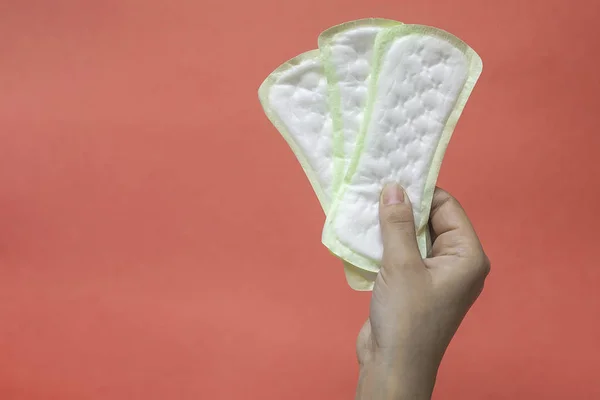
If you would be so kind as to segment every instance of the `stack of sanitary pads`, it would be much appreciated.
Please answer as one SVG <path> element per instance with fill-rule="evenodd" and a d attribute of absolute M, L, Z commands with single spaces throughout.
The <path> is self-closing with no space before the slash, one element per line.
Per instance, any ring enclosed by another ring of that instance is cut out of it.
<path fill-rule="evenodd" d="M 306 52 L 284 63 L 268 76 L 259 88 L 259 97 L 265 113 L 287 142 L 303 168 L 327 216 L 322 236 L 323 245 L 342 260 L 348 284 L 355 290 L 372 290 L 382 256 L 382 245 L 378 214 L 379 197 L 384 184 L 397 181 L 405 189 L 413 205 L 418 244 L 424 258 L 427 252 L 429 237 L 428 221 L 433 193 L 445 150 L 465 104 L 482 70 L 482 60 L 469 46 L 453 35 L 436 28 L 382 19 L 363 19 L 342 24 L 324 31 L 318 38 L 318 49 Z"/>

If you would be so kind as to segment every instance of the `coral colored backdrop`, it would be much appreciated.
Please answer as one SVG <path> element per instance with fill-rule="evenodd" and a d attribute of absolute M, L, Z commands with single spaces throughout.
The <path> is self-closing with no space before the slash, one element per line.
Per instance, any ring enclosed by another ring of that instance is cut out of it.
<path fill-rule="evenodd" d="M 375 16 L 437 26 L 460 36 L 480 53 L 486 67 L 458 126 L 444 163 L 439 183 L 464 203 L 494 264 L 485 292 L 461 327 L 444 360 L 435 394 L 435 399 L 600 399 L 600 313 L 598 240 L 600 193 L 599 77 L 600 5 L 598 1 L 527 0 L 375 1 L 308 0 L 292 3 L 279 0 L 230 1 L 201 0 L 5 1 L 0 2 L 0 398 L 4 400 L 196 399 L 352 399 L 356 380 L 355 337 L 367 314 L 369 295 L 349 290 L 340 265 L 320 243 L 323 213 L 291 152 L 263 114 L 257 99 L 258 84 L 281 62 L 316 46 L 317 35 L 327 27 L 347 20 Z"/>

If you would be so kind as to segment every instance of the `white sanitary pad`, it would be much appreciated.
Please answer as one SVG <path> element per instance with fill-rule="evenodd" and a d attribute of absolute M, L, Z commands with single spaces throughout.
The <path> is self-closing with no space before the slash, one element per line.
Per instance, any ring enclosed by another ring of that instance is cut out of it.
<path fill-rule="evenodd" d="M 278 68 L 264 81 L 259 90 L 259 98 L 266 114 L 282 135 L 296 156 L 309 180 L 325 213 L 329 209 L 333 192 L 333 180 L 332 121 L 327 100 L 327 82 L 318 50 L 312 50 L 287 61 Z M 349 285 L 356 290 L 367 290 L 375 278 L 374 273 L 360 269 L 344 261 L 344 267 Z"/>
<path fill-rule="evenodd" d="M 365 19 L 335 26 L 322 33 L 319 37 L 320 50 L 308 51 L 284 63 L 268 76 L 259 89 L 259 98 L 267 116 L 283 136 L 299 161 L 313 188 L 326 214 L 329 209 L 332 197 L 341 183 L 354 150 L 354 146 L 364 113 L 369 79 L 371 72 L 372 50 L 377 34 L 386 27 L 398 25 L 399 22 L 381 19 Z M 345 274 L 349 285 L 356 290 L 371 290 L 376 274 L 344 262 Z M 354 63 L 354 75 L 346 74 L 349 63 Z M 335 96 L 337 106 L 330 106 L 329 101 Z M 339 151 L 333 152 L 334 140 Z M 326 77 L 325 70 L 331 78 Z"/>
<path fill-rule="evenodd" d="M 324 210 L 329 209 L 333 193 L 333 175 L 332 124 L 327 97 L 327 82 L 318 50 L 313 50 L 302 54 L 284 63 L 268 76 L 259 89 L 259 99 L 268 117 L 285 139 L 303 168 Z"/>
<path fill-rule="evenodd" d="M 343 24 L 329 29 L 319 36 L 319 50 L 309 51 L 281 65 L 264 81 L 259 90 L 259 98 L 268 117 L 284 137 L 301 164 L 327 215 L 322 241 L 329 249 L 343 260 L 348 283 L 354 290 L 371 290 L 379 268 L 382 252 L 378 212 L 379 193 L 385 183 L 395 181 L 405 188 L 413 204 L 419 247 L 424 257 L 427 249 L 428 233 L 427 224 L 433 191 L 445 149 L 461 112 L 482 68 L 481 60 L 468 46 L 455 37 L 441 30 L 417 25 L 402 25 L 398 22 L 380 19 L 366 19 Z"/>
<path fill-rule="evenodd" d="M 445 149 L 463 108 L 482 70 L 481 60 L 474 51 L 456 37 L 435 28 L 411 25 L 401 25 L 387 30 L 378 36 L 375 48 L 373 79 L 369 91 L 365 120 L 360 133 L 353 159 L 327 219 L 323 234 L 323 242 L 333 253 L 364 269 L 377 272 L 382 255 L 382 246 L 378 214 L 378 202 L 382 187 L 389 182 L 398 182 L 404 187 L 413 205 L 418 241 L 422 256 L 426 256 L 426 235 L 432 196 Z"/>
<path fill-rule="evenodd" d="M 386 28 L 399 25 L 400 22 L 383 19 L 364 19 L 346 23 L 332 27 L 321 33 L 318 40 L 321 57 L 329 89 L 329 105 L 333 127 L 334 164 L 333 181 L 334 193 L 338 189 L 344 177 L 354 152 L 358 134 L 362 124 L 366 108 L 368 88 L 372 72 L 373 49 L 377 35 Z"/>

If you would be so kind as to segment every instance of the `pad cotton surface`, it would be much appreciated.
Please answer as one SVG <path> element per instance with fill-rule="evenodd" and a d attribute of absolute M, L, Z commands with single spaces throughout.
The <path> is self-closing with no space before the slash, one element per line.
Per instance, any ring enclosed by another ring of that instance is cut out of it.
<path fill-rule="evenodd" d="M 370 85 L 364 123 L 358 138 L 353 159 L 327 219 L 323 233 L 323 243 L 336 255 L 364 269 L 377 272 L 383 252 L 378 215 L 378 202 L 382 187 L 389 182 L 397 182 L 403 186 L 412 202 L 419 245 L 423 258 L 426 254 L 427 228 L 432 196 L 445 149 L 464 106 L 482 70 L 482 62 L 478 55 L 463 42 L 448 33 L 438 29 L 416 25 L 403 25 L 385 30 L 377 37 L 374 53 L 373 78 Z"/>
<path fill-rule="evenodd" d="M 384 19 L 373 18 L 348 22 L 328 29 L 319 36 L 318 41 L 329 90 L 329 103 L 333 127 L 334 167 L 333 185 L 336 192 L 344 177 L 355 150 L 356 141 L 363 121 L 367 99 L 368 87 L 372 73 L 373 49 L 377 35 L 386 28 L 399 25 L 400 22 Z"/>
<path fill-rule="evenodd" d="M 332 198 L 333 164 L 332 141 L 332 123 L 327 98 L 327 82 L 318 50 L 313 50 L 302 54 L 284 63 L 268 76 L 259 89 L 259 99 L 268 117 L 285 139 L 304 170 L 324 210 L 328 210 Z"/>

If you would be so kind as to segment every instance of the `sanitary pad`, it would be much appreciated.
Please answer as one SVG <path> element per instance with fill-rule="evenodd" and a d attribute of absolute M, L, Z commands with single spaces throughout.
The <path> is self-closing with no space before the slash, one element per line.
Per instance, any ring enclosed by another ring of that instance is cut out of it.
<path fill-rule="evenodd" d="M 378 213 L 379 193 L 386 182 L 396 181 L 405 188 L 413 204 L 419 247 L 425 258 L 428 239 L 428 219 L 433 191 L 445 149 L 461 112 L 482 68 L 481 60 L 468 46 L 452 35 L 438 29 L 416 25 L 403 25 L 398 22 L 380 19 L 366 19 L 343 24 L 326 30 L 319 37 L 319 50 L 309 51 L 281 65 L 264 81 L 259 90 L 259 97 L 266 114 L 285 139 L 301 164 L 327 216 L 322 238 L 323 243 L 343 261 L 348 284 L 355 290 L 371 290 L 379 268 L 382 252 Z"/>
<path fill-rule="evenodd" d="M 332 198 L 340 185 L 354 150 L 354 145 L 364 114 L 368 81 L 371 74 L 372 51 L 377 34 L 386 27 L 398 25 L 399 22 L 381 19 L 365 19 L 342 24 L 328 29 L 319 36 L 320 50 L 308 51 L 284 63 L 271 73 L 259 88 L 259 99 L 267 116 L 283 136 L 300 163 L 325 212 L 329 210 Z M 344 270 L 348 284 L 355 290 L 371 290 L 376 274 L 344 262 Z M 355 75 L 346 74 L 349 64 L 354 64 Z M 330 101 L 335 97 L 336 106 L 331 106 Z M 334 142 L 339 151 L 333 152 Z"/>
<path fill-rule="evenodd" d="M 267 116 L 284 138 L 300 163 L 312 186 L 323 208 L 327 213 L 333 194 L 333 148 L 332 123 L 327 96 L 328 89 L 319 50 L 313 50 L 302 54 L 284 63 L 268 76 L 259 89 L 259 99 Z"/>
<path fill-rule="evenodd" d="M 445 150 L 461 113 L 482 69 L 482 62 L 478 55 L 463 42 L 446 32 L 433 28 L 416 25 L 403 25 L 385 30 L 377 37 L 374 53 L 373 72 L 364 119 L 351 163 L 327 219 L 322 238 L 324 243 L 334 254 L 364 269 L 377 272 L 383 252 L 378 215 L 378 202 L 382 187 L 389 182 L 398 182 L 404 187 L 413 205 L 418 243 L 422 256 L 426 257 L 429 212 L 437 178 Z"/>
<path fill-rule="evenodd" d="M 372 71 L 373 49 L 377 35 L 385 29 L 400 24 L 400 22 L 383 19 L 365 19 L 349 22 L 329 28 L 318 37 L 319 48 L 329 90 L 329 104 L 333 127 L 333 139 L 334 157 L 333 182 L 334 194 L 338 190 L 354 153 L 357 137 L 362 124 L 366 107 L 368 89 Z"/>
<path fill-rule="evenodd" d="M 333 193 L 333 143 L 332 124 L 327 97 L 327 83 L 319 50 L 311 50 L 288 61 L 275 70 L 263 83 L 259 89 L 259 99 L 268 117 L 285 139 L 300 163 L 314 190 L 324 211 L 329 210 Z M 344 261 L 344 268 L 349 285 L 356 290 L 368 290 L 375 278 L 375 274 L 355 267 Z"/>

